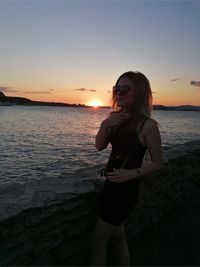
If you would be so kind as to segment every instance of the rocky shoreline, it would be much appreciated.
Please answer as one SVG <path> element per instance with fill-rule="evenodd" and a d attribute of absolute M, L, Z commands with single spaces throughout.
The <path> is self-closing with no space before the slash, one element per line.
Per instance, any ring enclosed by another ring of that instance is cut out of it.
<path fill-rule="evenodd" d="M 0 191 L 0 266 L 16 265 L 21 266 L 67 266 L 71 265 L 76 266 L 89 265 L 90 238 L 93 225 L 96 219 L 96 202 L 98 197 L 95 192 L 94 178 L 100 166 L 87 170 L 80 170 L 70 177 L 73 183 L 69 183 L 69 179 L 63 178 L 68 174 L 64 174 L 58 179 L 43 179 L 22 185 L 16 184 L 10 186 L 2 185 Z M 198 213 L 200 202 L 199 190 L 200 184 L 199 178 L 200 170 L 200 140 L 167 148 L 165 152 L 165 166 L 163 170 L 155 175 L 143 177 L 139 201 L 134 211 L 126 223 L 127 237 L 130 245 L 132 264 L 137 265 L 158 265 L 162 266 L 171 265 L 200 265 L 200 259 L 197 252 L 199 244 L 198 234 L 193 234 L 190 222 L 197 233 L 197 224 L 200 220 Z M 180 245 L 183 240 L 184 245 Z M 113 264 L 111 259 L 109 264 Z"/>

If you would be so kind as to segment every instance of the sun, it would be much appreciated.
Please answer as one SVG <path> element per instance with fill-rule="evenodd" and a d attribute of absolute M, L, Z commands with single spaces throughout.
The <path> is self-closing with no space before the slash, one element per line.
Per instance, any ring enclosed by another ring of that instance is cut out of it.
<path fill-rule="evenodd" d="M 96 108 L 100 106 L 102 106 L 102 102 L 98 100 L 91 100 L 88 104 L 88 105 Z"/>

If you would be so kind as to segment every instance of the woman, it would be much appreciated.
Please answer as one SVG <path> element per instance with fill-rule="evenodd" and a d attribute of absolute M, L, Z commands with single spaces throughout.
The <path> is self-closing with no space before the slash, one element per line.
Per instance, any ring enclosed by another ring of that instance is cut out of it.
<path fill-rule="evenodd" d="M 106 174 L 107 178 L 100 198 L 99 215 L 92 237 L 92 260 L 91 264 L 94 266 L 105 266 L 107 262 L 107 246 L 109 241 L 112 241 L 112 248 L 118 265 L 126 266 L 130 266 L 130 261 L 128 245 L 125 236 L 124 227 L 123 223 L 129 215 L 136 204 L 141 177 L 158 171 L 162 166 L 162 154 L 160 133 L 156 121 L 150 118 L 152 106 L 152 94 L 149 81 L 142 73 L 129 71 L 121 75 L 113 88 L 113 107 L 115 111 L 111 113 L 109 117 L 102 122 L 99 130 L 96 136 L 96 148 L 100 151 L 106 148 L 110 142 L 112 146 L 112 151 L 106 167 Z M 141 167 L 143 158 L 148 148 L 151 158 L 151 162 L 148 166 Z"/>

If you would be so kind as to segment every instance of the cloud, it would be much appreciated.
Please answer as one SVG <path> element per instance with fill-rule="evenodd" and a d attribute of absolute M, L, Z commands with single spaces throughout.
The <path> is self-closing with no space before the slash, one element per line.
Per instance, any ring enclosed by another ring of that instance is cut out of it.
<path fill-rule="evenodd" d="M 107 93 L 112 93 L 112 91 L 108 90 L 107 89 Z M 153 91 L 152 91 L 153 94 L 158 93 Z"/>
<path fill-rule="evenodd" d="M 4 93 L 15 93 L 30 94 L 52 94 L 55 89 L 49 89 L 42 91 L 24 91 L 14 88 L 10 87 L 0 86 L 0 91 Z"/>
<path fill-rule="evenodd" d="M 11 87 L 8 87 L 0 86 L 0 91 L 4 93 L 15 93 L 19 92 L 19 90 Z"/>
<path fill-rule="evenodd" d="M 176 81 L 181 80 L 181 78 L 173 78 L 175 79 L 171 79 L 171 81 L 175 82 Z"/>
<path fill-rule="evenodd" d="M 191 81 L 190 84 L 197 87 L 200 87 L 200 81 Z"/>
<path fill-rule="evenodd" d="M 52 89 L 48 89 L 50 90 L 40 91 L 24 91 L 21 93 L 28 94 L 52 94 L 51 90 L 54 90 Z"/>
<path fill-rule="evenodd" d="M 84 91 L 96 92 L 96 90 L 92 89 L 81 88 L 77 89 L 74 89 L 79 91 L 86 92 Z"/>

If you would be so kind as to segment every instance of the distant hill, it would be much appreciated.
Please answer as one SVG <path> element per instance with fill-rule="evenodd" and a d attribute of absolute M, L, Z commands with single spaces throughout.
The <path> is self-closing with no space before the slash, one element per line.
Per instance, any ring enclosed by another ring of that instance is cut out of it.
<path fill-rule="evenodd" d="M 200 111 L 200 106 L 185 105 L 180 105 L 182 106 L 173 107 L 173 106 L 168 108 L 172 109 L 176 108 L 176 110 L 178 110 L 183 111 L 181 110 L 188 111 L 192 111 L 190 110 L 196 111 Z"/>
<path fill-rule="evenodd" d="M 0 105 L 23 105 L 40 106 L 58 106 L 75 107 L 87 107 L 84 105 L 78 104 L 69 104 L 65 103 L 51 102 L 37 101 L 33 101 L 29 99 L 21 97 L 10 97 L 4 96 L 6 95 L 1 92 L 0 93 Z"/>
<path fill-rule="evenodd" d="M 41 106 L 54 106 L 73 107 L 90 107 L 82 104 L 71 104 L 65 103 L 51 102 L 37 101 L 33 101 L 29 99 L 21 97 L 6 97 L 4 93 L 0 92 L 0 106 L 3 105 L 22 105 Z M 168 110 L 187 111 L 200 111 L 200 106 L 185 105 L 179 106 L 169 106 L 157 105 L 153 105 L 153 109 L 156 110 Z M 111 108 L 109 107 L 100 107 L 103 108 Z"/>
<path fill-rule="evenodd" d="M 153 105 L 153 109 L 156 110 L 170 110 L 170 108 L 166 106 L 160 105 Z"/>
<path fill-rule="evenodd" d="M 177 106 L 169 106 L 157 105 L 153 105 L 153 109 L 156 110 L 169 110 L 184 111 L 200 111 L 200 106 L 185 105 Z"/>

